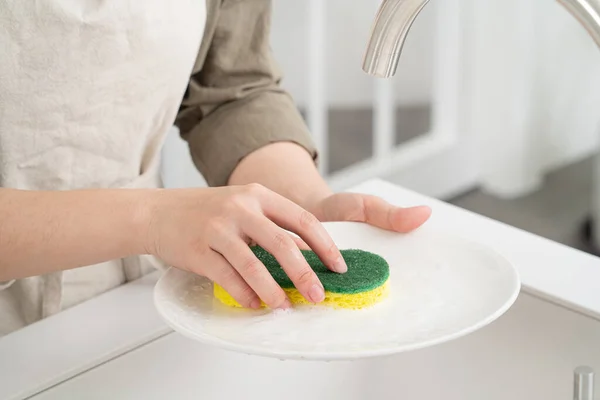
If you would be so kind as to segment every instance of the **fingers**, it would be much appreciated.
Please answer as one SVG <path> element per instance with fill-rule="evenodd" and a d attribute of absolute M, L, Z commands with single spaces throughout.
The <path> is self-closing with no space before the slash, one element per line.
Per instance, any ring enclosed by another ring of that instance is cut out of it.
<path fill-rule="evenodd" d="M 384 229 L 404 233 L 409 232 L 417 228 L 427 221 L 431 214 L 431 210 L 428 206 L 423 206 L 404 208 L 394 206 L 379 197 L 374 196 L 350 193 L 342 193 L 332 196 L 322 207 L 323 221 L 348 221 L 363 222 Z"/>
<path fill-rule="evenodd" d="M 294 241 L 300 250 L 311 250 L 310 246 L 299 237 L 294 235 L 290 235 L 290 236 Z"/>
<path fill-rule="evenodd" d="M 272 276 L 266 268 L 254 254 L 249 246 L 239 237 L 232 236 L 234 240 L 222 240 L 215 245 L 214 249 L 223 255 L 223 256 L 235 269 L 241 278 L 245 281 L 267 306 L 273 309 L 283 308 L 283 310 L 292 306 L 284 291 Z"/>
<path fill-rule="evenodd" d="M 244 307 L 257 309 L 261 307 L 260 298 L 256 293 L 240 275 L 221 254 L 211 250 L 206 255 L 205 262 L 207 266 L 205 276 L 225 289 L 238 303 Z"/>
<path fill-rule="evenodd" d="M 289 234 L 292 239 L 300 250 L 311 250 L 309 246 L 299 237 L 292 234 Z M 257 244 L 254 240 L 250 239 L 249 244 L 250 247 L 257 245 Z"/>
<path fill-rule="evenodd" d="M 431 209 L 426 206 L 421 206 L 406 208 L 397 207 L 390 204 L 381 198 L 374 196 L 363 196 L 365 222 L 372 225 L 385 229 L 403 233 L 409 232 L 417 228 L 427 221 L 431 214 Z"/>
<path fill-rule="evenodd" d="M 303 240 L 317 255 L 326 266 L 334 272 L 343 273 L 347 271 L 347 266 L 338 248 L 320 221 L 312 214 L 291 201 L 273 192 L 263 203 L 263 211 L 265 216 L 281 227 L 287 230 L 298 234 Z"/>
<path fill-rule="evenodd" d="M 218 271 L 213 273 L 214 277 L 209 276 L 209 278 L 224 287 L 239 303 L 245 307 L 257 308 L 261 305 L 259 297 L 238 272 L 229 263 L 222 255 L 213 251 L 220 259 L 218 263 L 212 261 L 210 268 L 215 267 Z M 305 282 L 309 271 L 314 274 L 305 261 L 301 265 L 302 271 L 296 272 L 299 258 L 306 260 L 301 256 L 295 256 L 291 259 L 295 263 L 284 270 L 291 271 L 288 275 L 297 288 L 312 286 L 310 282 Z M 262 235 L 261 243 L 254 239 L 250 239 L 249 247 L 260 245 L 276 257 L 278 261 L 284 265 L 290 265 L 288 258 L 274 254 L 273 246 L 280 247 L 281 237 L 274 239 L 272 245 L 267 245 L 268 239 L 263 239 L 270 236 Z M 279 290 L 272 288 L 258 291 L 262 293 L 270 293 L 277 292 L 271 299 L 260 296 L 267 305 L 274 308 L 290 306 L 285 301 L 287 297 L 283 299 Z M 280 231 L 291 240 L 286 245 L 294 251 L 298 249 L 310 250 L 309 246 L 300 238 L 284 231 L 274 226 L 270 226 L 271 230 Z M 244 277 L 257 275 L 251 270 L 244 274 L 244 270 L 261 268 L 268 272 L 262 264 L 254 266 L 252 265 L 260 260 L 254 258 L 250 261 L 240 261 L 236 263 L 241 270 Z M 316 303 L 322 301 L 323 286 L 315 275 L 312 283 L 318 285 L 318 294 L 305 294 L 307 299 Z M 261 236 L 253 231 L 244 235 Z M 277 237 L 278 233 L 270 237 Z M 271 286 L 271 281 L 266 283 Z M 232 277 L 234 282 L 229 281 Z"/>
<path fill-rule="evenodd" d="M 274 223 L 266 218 L 257 215 L 250 218 L 244 228 L 246 234 L 254 239 L 258 244 L 275 257 L 297 289 L 307 300 L 313 303 L 319 303 L 324 300 L 325 295 L 323 286 L 314 271 L 309 265 L 293 239 L 290 235 Z"/>

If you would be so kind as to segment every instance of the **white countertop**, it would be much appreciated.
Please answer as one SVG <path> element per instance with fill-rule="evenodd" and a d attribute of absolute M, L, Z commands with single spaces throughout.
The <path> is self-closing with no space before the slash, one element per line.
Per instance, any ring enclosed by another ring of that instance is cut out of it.
<path fill-rule="evenodd" d="M 173 333 L 157 315 L 152 302 L 152 290 L 159 273 L 155 273 L 130 284 L 121 287 L 0 339 L 0 399 L 23 398 L 32 395 L 154 340 Z M 436 228 L 452 231 L 462 236 L 491 246 L 516 265 L 521 276 L 524 291 L 600 321 L 600 259 L 596 257 L 431 198 L 426 197 L 380 180 L 371 180 L 351 190 L 377 195 L 395 204 L 403 206 L 426 204 L 433 208 L 433 214 L 428 224 Z"/>

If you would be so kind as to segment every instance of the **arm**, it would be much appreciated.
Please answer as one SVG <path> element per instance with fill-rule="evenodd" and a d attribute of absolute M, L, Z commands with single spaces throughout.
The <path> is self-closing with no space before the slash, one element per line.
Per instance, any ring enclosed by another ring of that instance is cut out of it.
<path fill-rule="evenodd" d="M 327 184 L 318 171 L 310 155 L 301 147 L 293 143 L 282 142 L 268 145 L 250 154 L 240 162 L 230 177 L 229 184 L 234 185 L 239 185 L 257 182 L 290 199 L 306 209 L 314 209 L 316 204 L 323 199 L 333 194 Z"/>
<path fill-rule="evenodd" d="M 310 268 L 292 241 L 273 220 L 296 233 L 312 247 L 331 270 L 341 272 L 346 270 L 342 257 L 324 228 L 304 217 L 302 207 L 256 184 L 232 187 L 193 189 L 115 189 L 60 191 L 26 191 L 0 188 L 0 282 L 93 264 L 130 255 L 151 254 L 158 256 L 170 265 L 205 276 L 222 285 L 241 304 L 248 307 L 259 307 L 259 298 L 271 307 L 290 307 L 289 300 L 264 267 L 256 268 L 259 262 L 248 246 L 247 240 L 252 239 L 275 256 L 304 296 L 314 302 L 322 301 L 324 294 L 317 276 Z"/>
<path fill-rule="evenodd" d="M 193 161 L 210 186 L 235 185 L 259 183 L 307 208 L 320 199 L 332 193 L 316 168 L 318 154 L 307 128 L 291 97 L 280 85 L 282 75 L 274 59 L 269 45 L 271 10 L 270 0 L 208 2 L 221 5 L 217 9 L 209 9 L 208 27 L 200 53 L 207 55 L 196 67 L 176 121 L 182 136 L 189 144 Z"/>
<path fill-rule="evenodd" d="M 304 206 L 305 193 L 330 193 L 315 167 L 317 152 L 307 128 L 291 97 L 280 85 L 282 75 L 272 55 L 269 43 L 271 11 L 271 2 L 267 0 L 242 1 L 224 0 L 219 8 L 209 13 L 209 20 L 214 25 L 209 26 L 201 54 L 207 53 L 192 78 L 176 122 L 184 139 L 188 141 L 194 162 L 211 187 L 231 184 L 259 183 Z"/>
<path fill-rule="evenodd" d="M 307 128 L 291 97 L 279 86 L 282 76 L 273 58 L 269 44 L 271 9 L 271 2 L 267 0 L 242 1 L 238 0 L 223 0 L 216 16 L 210 19 L 217 22 L 212 35 L 205 38 L 209 46 L 206 59 L 192 78 L 176 122 L 184 139 L 188 141 L 194 163 L 211 186 L 259 183 L 302 206 L 323 221 L 362 221 L 387 229 L 410 232 L 428 219 L 431 210 L 425 207 L 406 209 L 395 207 L 376 197 L 343 193 L 333 194 L 315 167 L 318 155 Z"/>
<path fill-rule="evenodd" d="M 1 188 L 0 196 L 0 281 L 4 281 L 97 263 L 144 252 L 143 241 L 147 217 L 145 207 L 146 190 L 89 190 L 67 191 L 28 191 Z"/>

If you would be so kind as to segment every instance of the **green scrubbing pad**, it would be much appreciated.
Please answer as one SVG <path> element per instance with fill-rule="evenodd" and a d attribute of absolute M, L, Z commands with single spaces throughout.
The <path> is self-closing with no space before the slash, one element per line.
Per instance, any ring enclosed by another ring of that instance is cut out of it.
<path fill-rule="evenodd" d="M 349 270 L 342 274 L 330 271 L 312 250 L 300 250 L 310 267 L 315 271 L 325 290 L 325 299 L 322 304 L 345 308 L 361 308 L 378 302 L 388 294 L 389 266 L 385 259 L 374 253 L 356 249 L 340 250 Z M 258 259 L 264 264 L 275 280 L 286 292 L 292 303 L 309 303 L 298 291 L 275 257 L 259 246 L 253 246 L 252 250 Z M 223 288 L 215 284 L 215 297 L 225 304 L 238 307 L 240 306 Z"/>
<path fill-rule="evenodd" d="M 386 282 L 389 276 L 389 266 L 383 258 L 373 253 L 354 249 L 340 250 L 349 270 L 342 274 L 330 271 L 313 251 L 307 250 L 301 250 L 310 267 L 314 270 L 326 291 L 337 293 L 352 294 L 373 290 Z M 294 288 L 293 283 L 275 257 L 259 246 L 253 246 L 253 252 L 269 271 L 279 285 L 283 288 Z"/>

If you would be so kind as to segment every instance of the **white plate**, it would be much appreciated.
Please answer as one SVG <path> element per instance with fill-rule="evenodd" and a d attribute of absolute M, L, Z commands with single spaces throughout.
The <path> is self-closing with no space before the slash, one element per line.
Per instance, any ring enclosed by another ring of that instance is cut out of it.
<path fill-rule="evenodd" d="M 503 314 L 517 299 L 521 282 L 514 267 L 491 249 L 455 236 L 422 228 L 409 234 L 399 234 L 381 230 L 362 223 L 325 223 L 326 228 L 340 249 L 357 248 L 377 253 L 386 258 L 390 265 L 391 294 L 385 301 L 370 308 L 361 310 L 335 310 L 322 306 L 302 306 L 286 311 L 234 309 L 223 305 L 213 298 L 211 282 L 204 278 L 172 268 L 165 273 L 155 287 L 154 300 L 159 313 L 175 331 L 206 344 L 244 353 L 288 359 L 340 360 L 387 355 L 431 346 L 463 336 L 485 326 Z"/>

